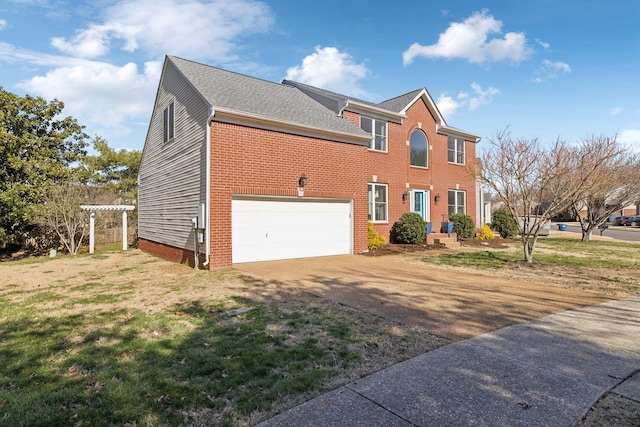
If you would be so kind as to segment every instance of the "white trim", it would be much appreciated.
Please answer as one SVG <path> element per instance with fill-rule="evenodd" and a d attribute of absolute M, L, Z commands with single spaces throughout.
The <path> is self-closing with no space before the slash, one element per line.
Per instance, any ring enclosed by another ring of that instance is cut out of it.
<path fill-rule="evenodd" d="M 397 113 L 379 107 L 348 99 L 338 115 L 340 115 L 346 110 L 370 117 L 375 118 L 383 118 L 384 120 L 391 121 L 395 123 L 401 124 L 403 119 L 406 118 L 405 112 Z"/>
<path fill-rule="evenodd" d="M 205 161 L 206 165 L 206 178 L 205 176 L 206 183 L 205 208 L 206 226 L 204 230 L 205 254 L 206 259 L 202 266 L 206 267 L 210 261 L 211 252 L 210 229 L 210 216 L 211 208 L 210 210 L 211 200 L 211 150 L 211 122 L 213 119 L 214 112 L 213 108 L 210 108 L 210 114 L 206 124 L 206 157 Z"/>
<path fill-rule="evenodd" d="M 449 211 L 449 206 L 450 208 L 448 197 L 449 193 L 452 192 L 456 193 L 455 202 L 454 207 L 456 208 L 456 212 L 452 212 L 455 213 L 460 213 L 467 214 L 467 194 L 466 190 L 461 190 L 457 188 L 455 189 L 449 189 L 447 195 L 447 211 L 450 215 L 452 213 L 450 212 Z M 457 208 L 459 207 L 458 203 L 457 202 L 457 193 L 463 193 L 464 197 L 463 212 L 457 212 Z"/>
<path fill-rule="evenodd" d="M 90 211 L 90 242 L 89 253 L 93 255 L 95 248 L 95 211 L 122 211 L 122 250 L 126 252 L 128 244 L 127 221 L 127 211 L 131 211 L 135 209 L 135 205 L 81 205 L 80 209 Z"/>
<path fill-rule="evenodd" d="M 389 144 L 388 131 L 388 122 L 383 119 L 379 119 L 365 115 L 359 115 L 360 128 L 366 132 L 362 127 L 362 120 L 366 119 L 371 121 L 371 129 L 370 136 L 372 137 L 369 143 L 368 150 L 378 152 L 388 153 Z M 385 127 L 384 144 L 384 149 L 382 150 L 375 148 L 376 130 L 376 122 L 384 123 Z"/>
<path fill-rule="evenodd" d="M 83 210 L 96 211 L 130 211 L 135 209 L 137 207 L 134 205 L 82 205 L 79 207 Z"/>
<path fill-rule="evenodd" d="M 368 207 L 368 216 L 369 214 L 369 210 L 371 210 L 371 218 L 367 219 L 373 223 L 389 223 L 389 197 L 390 199 L 388 184 L 373 182 L 375 183 L 368 183 L 367 193 L 368 199 L 367 203 Z M 372 195 L 372 198 L 370 198 L 369 186 L 372 186 L 372 192 L 375 192 L 375 187 L 379 186 L 384 187 L 386 191 L 385 212 L 385 220 L 374 219 L 375 215 L 375 194 Z"/>
<path fill-rule="evenodd" d="M 411 189 L 410 192 L 410 211 L 417 213 L 415 210 L 415 193 L 423 193 L 423 210 L 424 214 L 423 219 L 427 222 L 431 222 L 430 207 L 430 190 L 420 189 Z"/>

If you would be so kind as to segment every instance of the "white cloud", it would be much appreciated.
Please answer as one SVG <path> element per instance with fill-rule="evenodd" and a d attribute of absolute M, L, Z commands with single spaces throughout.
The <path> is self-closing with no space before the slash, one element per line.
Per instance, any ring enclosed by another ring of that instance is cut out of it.
<path fill-rule="evenodd" d="M 369 69 L 363 64 L 356 63 L 350 55 L 340 51 L 334 47 L 324 47 L 316 46 L 315 52 L 305 57 L 300 65 L 287 69 L 287 74 L 285 78 L 319 87 L 325 89 L 357 97 L 368 97 L 369 95 L 365 90 L 360 87 L 360 80 L 368 76 L 370 73 Z"/>
<path fill-rule="evenodd" d="M 0 31 L 6 29 L 8 25 L 8 22 L 4 19 L 0 19 Z"/>
<path fill-rule="evenodd" d="M 76 36 L 70 41 L 62 37 L 55 37 L 51 39 L 51 45 L 62 52 L 78 57 L 85 58 L 95 58 L 106 55 L 109 50 L 109 43 L 108 32 L 99 26 L 92 26 L 89 28 L 78 32 Z"/>
<path fill-rule="evenodd" d="M 623 109 L 619 107 L 615 107 L 610 110 L 610 115 L 613 116 L 619 115 L 623 110 Z"/>
<path fill-rule="evenodd" d="M 144 71 L 140 73 L 136 64 L 130 63 L 120 67 L 108 63 L 82 60 L 75 60 L 70 65 L 53 68 L 43 76 L 38 76 L 20 83 L 20 87 L 29 93 L 44 97 L 49 100 L 56 98 L 62 100 L 65 104 L 64 115 L 70 115 L 77 119 L 79 123 L 90 129 L 92 134 L 97 133 L 108 139 L 126 136 L 132 131 L 126 124 L 130 120 L 149 114 L 154 97 L 161 70 L 161 62 L 149 62 L 145 64 Z"/>
<path fill-rule="evenodd" d="M 491 103 L 493 100 L 494 96 L 500 94 L 500 90 L 491 86 L 485 91 L 478 83 L 474 82 L 469 86 L 472 88 L 472 94 L 462 91 L 457 95 L 457 99 L 444 94 L 441 95 L 436 102 L 438 108 L 445 119 L 453 115 L 459 108 L 466 108 L 471 111 L 476 109 L 481 106 Z"/>
<path fill-rule="evenodd" d="M 535 83 L 540 83 L 550 79 L 556 78 L 560 74 L 567 74 L 571 73 L 571 69 L 569 65 L 561 61 L 552 62 L 552 61 L 545 59 L 542 63 L 541 67 L 536 70 L 533 77 L 531 81 Z"/>
<path fill-rule="evenodd" d="M 488 104 L 492 102 L 494 96 L 500 94 L 499 89 L 490 86 L 487 90 L 483 90 L 481 86 L 478 83 L 474 82 L 471 85 L 473 92 L 475 96 L 470 97 L 468 101 L 469 109 L 473 110 L 479 107 L 479 106 Z"/>
<path fill-rule="evenodd" d="M 424 46 L 417 43 L 412 44 L 403 54 L 403 62 L 405 66 L 411 64 L 416 57 L 447 58 L 445 59 L 461 58 L 473 63 L 483 63 L 489 61 L 497 61 L 506 60 L 511 62 L 518 63 L 529 57 L 532 52 L 523 33 L 511 32 L 506 33 L 503 38 L 495 38 L 489 39 L 490 34 L 501 34 L 502 21 L 497 20 L 486 11 L 475 13 L 460 23 L 454 22 L 440 35 L 437 43 L 429 46 Z"/>
<path fill-rule="evenodd" d="M 20 82 L 19 87 L 32 95 L 49 99 L 58 98 L 66 104 L 63 114 L 75 117 L 81 125 L 85 125 L 90 135 L 98 134 L 108 139 L 124 139 L 128 135 L 136 135 L 129 145 L 141 145 L 147 126 L 161 71 L 162 62 L 146 62 L 142 71 L 142 63 L 109 63 L 113 60 L 96 61 L 118 49 L 128 52 L 140 51 L 144 57 L 156 59 L 171 54 L 198 60 L 233 64 L 238 66 L 242 37 L 268 32 L 274 24 L 274 14 L 266 3 L 255 0 L 117 0 L 109 2 L 111 6 L 102 10 L 100 17 L 80 28 L 70 37 L 53 37 L 50 43 L 63 55 L 52 55 L 28 50 L 0 41 L 0 62 L 17 65 L 39 75 Z"/>
<path fill-rule="evenodd" d="M 269 30 L 274 22 L 273 14 L 269 6 L 262 2 L 251 0 L 183 0 L 179 2 L 168 0 L 122 0 L 103 11 L 103 22 L 91 24 L 85 28 L 78 30 L 73 38 L 56 37 L 51 40 L 53 46 L 66 53 L 86 58 L 95 58 L 105 55 L 116 45 L 129 53 L 143 48 L 148 54 L 157 55 L 171 54 L 196 59 L 207 59 L 222 62 L 229 62 L 237 59 L 237 40 L 246 35 L 263 33 Z"/>
<path fill-rule="evenodd" d="M 626 129 L 618 133 L 617 137 L 617 141 L 624 145 L 628 146 L 632 150 L 636 152 L 640 152 L 640 129 Z"/>
<path fill-rule="evenodd" d="M 545 49 L 548 49 L 550 46 L 550 44 L 539 39 L 535 39 L 536 43 L 537 43 Z"/>
<path fill-rule="evenodd" d="M 438 109 L 442 115 L 445 119 L 453 115 L 457 111 L 461 104 L 453 98 L 449 96 L 442 94 L 436 102 Z"/>

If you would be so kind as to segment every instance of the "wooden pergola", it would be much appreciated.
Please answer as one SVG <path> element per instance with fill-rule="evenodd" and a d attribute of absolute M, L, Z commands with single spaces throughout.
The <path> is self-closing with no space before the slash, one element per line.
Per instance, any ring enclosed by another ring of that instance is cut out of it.
<path fill-rule="evenodd" d="M 90 211 L 90 234 L 89 253 L 93 255 L 95 247 L 95 213 L 98 211 L 122 211 L 122 250 L 126 251 L 128 246 L 127 229 L 127 212 L 135 209 L 135 205 L 80 205 L 81 209 Z"/>

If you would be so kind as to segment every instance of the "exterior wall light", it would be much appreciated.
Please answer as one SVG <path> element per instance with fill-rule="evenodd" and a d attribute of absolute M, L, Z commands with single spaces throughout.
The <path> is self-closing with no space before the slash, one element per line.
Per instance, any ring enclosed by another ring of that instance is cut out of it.
<path fill-rule="evenodd" d="M 410 193 L 408 191 L 404 193 L 403 192 L 402 197 L 403 201 L 405 201 L 409 199 Z"/>
<path fill-rule="evenodd" d="M 303 188 L 306 186 L 307 182 L 307 176 L 303 173 L 300 177 L 298 181 L 298 186 L 302 188 Z"/>
<path fill-rule="evenodd" d="M 440 194 L 436 194 L 434 198 L 435 203 L 437 204 L 441 199 L 441 198 Z"/>

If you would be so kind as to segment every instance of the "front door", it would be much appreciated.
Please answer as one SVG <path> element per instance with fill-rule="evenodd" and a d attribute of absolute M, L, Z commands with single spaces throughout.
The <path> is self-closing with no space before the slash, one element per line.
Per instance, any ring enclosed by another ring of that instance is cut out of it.
<path fill-rule="evenodd" d="M 411 204 L 410 208 L 412 212 L 418 213 L 426 222 L 430 222 L 430 211 L 428 202 L 429 200 L 429 191 L 421 190 L 411 190 Z"/>

